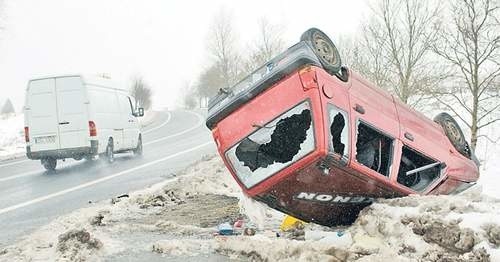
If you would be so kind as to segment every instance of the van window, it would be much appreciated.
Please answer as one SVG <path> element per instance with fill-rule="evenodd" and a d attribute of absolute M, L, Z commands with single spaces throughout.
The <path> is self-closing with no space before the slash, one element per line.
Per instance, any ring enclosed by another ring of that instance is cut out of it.
<path fill-rule="evenodd" d="M 385 135 L 366 124 L 360 121 L 358 125 L 356 148 L 356 160 L 361 164 L 366 166 L 384 176 L 389 176 L 390 167 L 393 149 L 393 139 Z"/>
<path fill-rule="evenodd" d="M 348 159 L 349 150 L 348 135 L 348 120 L 347 113 L 344 111 L 331 104 L 328 104 L 329 124 L 328 122 L 329 130 L 329 152 L 337 155 L 346 160 Z"/>
<path fill-rule="evenodd" d="M 400 165 L 398 173 L 397 182 L 416 191 L 422 191 L 440 176 L 441 166 L 438 162 L 431 159 L 404 145 L 403 147 Z"/>
<path fill-rule="evenodd" d="M 118 94 L 119 100 L 120 105 L 122 112 L 127 112 L 131 115 L 133 115 L 133 111 L 131 106 L 130 99 L 126 96 L 122 94 Z"/>
<path fill-rule="evenodd" d="M 132 101 L 130 97 L 127 97 L 129 101 L 130 106 L 132 114 L 134 114 L 132 113 L 136 110 L 134 110 L 135 106 L 134 108 Z"/>

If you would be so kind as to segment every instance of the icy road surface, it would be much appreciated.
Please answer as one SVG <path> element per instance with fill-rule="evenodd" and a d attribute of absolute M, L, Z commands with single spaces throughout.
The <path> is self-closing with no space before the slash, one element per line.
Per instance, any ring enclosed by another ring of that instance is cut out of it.
<path fill-rule="evenodd" d="M 118 154 L 115 162 L 111 165 L 98 161 L 89 162 L 84 160 L 80 161 L 68 160 L 66 162 L 58 161 L 57 173 L 52 174 L 46 173 L 38 160 L 34 161 L 23 158 L 0 162 L 0 249 L 29 234 L 34 230 L 60 216 L 93 203 L 143 188 L 169 178 L 175 172 L 188 166 L 208 153 L 213 154 L 215 150 L 210 134 L 204 125 L 203 116 L 194 112 L 184 111 L 160 112 L 153 122 L 143 130 L 144 154 L 143 158 L 134 158 L 132 153 Z"/>

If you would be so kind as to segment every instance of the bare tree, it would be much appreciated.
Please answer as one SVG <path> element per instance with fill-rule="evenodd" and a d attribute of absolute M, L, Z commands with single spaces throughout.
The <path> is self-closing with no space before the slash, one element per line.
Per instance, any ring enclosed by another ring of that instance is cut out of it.
<path fill-rule="evenodd" d="M 200 74 L 196 88 L 196 93 L 200 100 L 200 105 L 202 107 L 203 101 L 207 102 L 207 99 L 213 96 L 222 88 L 226 88 L 227 83 L 220 72 L 218 67 L 214 64 L 206 69 Z"/>
<path fill-rule="evenodd" d="M 394 93 L 405 103 L 409 103 L 412 96 L 419 96 L 439 79 L 434 66 L 428 58 L 431 53 L 431 46 L 435 40 L 438 29 L 435 25 L 441 8 L 432 2 L 416 0 L 380 0 L 372 9 L 372 17 L 363 28 L 364 37 L 359 46 L 369 54 L 362 63 L 372 63 L 366 71 L 370 78 L 377 84 L 387 88 Z M 420 101 L 416 99 L 414 103 Z"/>
<path fill-rule="evenodd" d="M 240 71 L 240 58 L 237 52 L 237 45 L 236 36 L 233 27 L 233 22 L 231 16 L 226 9 L 221 9 L 214 17 L 210 29 L 208 44 L 209 53 L 212 55 L 215 64 L 218 71 L 224 81 L 224 85 L 223 88 L 228 88 L 236 82 Z"/>
<path fill-rule="evenodd" d="M 497 0 L 459 0 L 452 1 L 451 12 L 451 26 L 439 34 L 439 41 L 433 46 L 433 50 L 446 61 L 448 65 L 457 70 L 452 87 L 433 90 L 437 98 L 470 128 L 470 137 L 472 150 L 476 148 L 479 130 L 491 124 L 500 120 L 500 102 L 498 104 L 500 80 L 500 37 L 499 4 Z"/>
<path fill-rule="evenodd" d="M 133 79 L 132 85 L 130 91 L 131 97 L 132 95 L 135 99 L 135 108 L 140 107 L 142 107 L 146 109 L 150 109 L 152 105 L 152 91 L 150 86 L 144 81 L 143 77 L 139 76 L 138 76 Z"/>
<path fill-rule="evenodd" d="M 261 66 L 284 50 L 284 45 L 283 34 L 284 30 L 283 26 L 276 24 L 272 24 L 267 18 L 263 17 L 259 21 L 258 25 L 259 25 L 257 40 L 249 47 L 250 51 L 248 58 L 245 62 L 244 69 L 245 73 L 249 73 Z"/>

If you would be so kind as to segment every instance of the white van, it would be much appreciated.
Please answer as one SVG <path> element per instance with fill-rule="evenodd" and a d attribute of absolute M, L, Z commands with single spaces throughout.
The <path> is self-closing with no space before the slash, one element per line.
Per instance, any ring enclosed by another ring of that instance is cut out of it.
<path fill-rule="evenodd" d="M 132 99 L 125 90 L 118 88 L 109 79 L 76 75 L 64 75 L 30 80 L 28 84 L 24 111 L 25 115 L 25 138 L 27 146 L 27 158 L 32 159 L 40 159 L 43 166 L 48 170 L 54 170 L 58 159 L 72 158 L 79 160 L 83 158 L 92 159 L 97 155 L 105 156 L 109 162 L 114 162 L 114 153 L 132 151 L 137 155 L 142 155 L 142 137 L 137 117 L 143 116 L 144 112 L 143 108 L 134 109 Z"/>

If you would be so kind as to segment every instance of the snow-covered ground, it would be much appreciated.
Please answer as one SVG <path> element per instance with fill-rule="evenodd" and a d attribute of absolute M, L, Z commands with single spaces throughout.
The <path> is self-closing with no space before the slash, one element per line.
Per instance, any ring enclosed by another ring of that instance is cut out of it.
<path fill-rule="evenodd" d="M 25 150 L 24 133 L 24 118 L 23 114 L 17 114 L 19 115 L 14 115 L 7 118 L 6 116 L 0 118 L 0 160 L 18 155 L 24 154 Z"/>
<path fill-rule="evenodd" d="M 193 260 L 218 261 L 232 258 L 255 261 L 485 261 L 500 261 L 500 200 L 483 195 L 477 190 L 458 196 L 411 196 L 397 199 L 381 200 L 364 209 L 355 223 L 340 234 L 334 229 L 308 224 L 304 228 L 305 239 L 299 240 L 283 233 L 278 237 L 279 225 L 283 218 L 282 214 L 245 197 L 218 157 L 213 156 L 206 158 L 169 180 L 147 189 L 90 206 L 59 218 L 48 224 L 14 245 L 0 251 L 0 261 L 24 261 L 37 260 L 76 261 L 127 260 L 132 257 L 148 260 L 165 256 L 176 261 Z M 248 224 L 253 224 L 258 230 L 255 236 L 215 236 L 217 224 L 232 221 L 242 216 Z"/>

